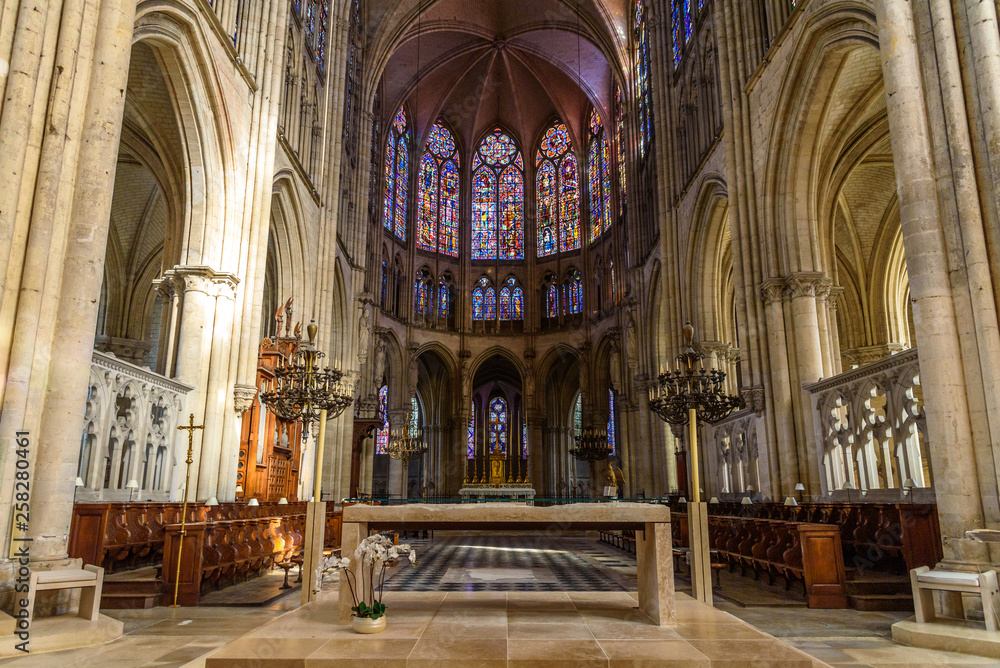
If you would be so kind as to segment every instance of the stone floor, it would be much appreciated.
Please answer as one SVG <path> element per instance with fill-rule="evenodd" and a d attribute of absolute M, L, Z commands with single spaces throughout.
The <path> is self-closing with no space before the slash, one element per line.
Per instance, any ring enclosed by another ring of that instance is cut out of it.
<path fill-rule="evenodd" d="M 598 666 L 623 657 L 621 652 L 643 650 L 648 660 L 628 665 L 666 665 L 656 658 L 658 652 L 680 647 L 678 640 L 703 641 L 690 633 L 710 633 L 704 622 L 689 622 L 668 630 L 629 622 L 633 604 L 622 597 L 635 590 L 635 557 L 598 542 L 594 535 L 532 537 L 513 534 L 498 538 L 483 534 L 437 534 L 432 541 L 409 541 L 421 551 L 417 569 L 401 569 L 391 581 L 386 597 L 393 629 L 372 638 L 387 648 L 380 665 L 389 665 L 388 656 L 412 652 L 423 639 L 421 647 L 448 648 L 449 638 L 434 638 L 445 631 L 443 622 L 477 620 L 465 635 L 482 639 L 484 651 L 499 652 L 499 641 L 505 641 L 509 658 L 521 656 L 519 647 L 575 652 L 560 645 L 547 645 L 555 628 L 563 632 L 555 643 L 577 640 L 595 652 L 585 660 L 574 653 L 565 654 L 566 665 L 586 665 L 596 657 Z M 890 626 L 910 614 L 806 609 L 801 592 L 788 592 L 724 572 L 715 607 L 809 654 L 814 660 L 835 666 L 917 668 L 924 666 L 999 666 L 1000 662 L 978 657 L 905 647 L 891 640 Z M 205 668 L 206 657 L 239 637 L 280 640 L 282 631 L 296 625 L 295 616 L 281 616 L 298 608 L 300 592 L 294 591 L 264 607 L 221 607 L 104 611 L 125 623 L 125 636 L 103 646 L 22 657 L 1 662 L 3 666 L 76 668 L 161 667 Z M 560 570 L 575 563 L 600 571 L 589 591 L 573 593 L 543 591 Z M 606 608 L 604 619 L 586 605 L 587 597 L 619 599 L 621 609 Z M 433 581 L 461 585 L 458 591 L 397 591 L 408 576 L 413 588 L 436 586 Z M 736 635 L 767 638 L 730 617 L 720 628 Z M 310 634 L 330 632 L 331 624 L 309 612 L 304 626 Z M 440 562 L 434 577 L 416 578 L 417 573 L 446 551 L 455 563 Z M 554 610 L 524 610 L 523 605 L 537 604 L 539 598 Z M 684 577 L 677 577 L 678 592 L 690 590 Z M 620 637 L 627 630 L 646 637 L 627 640 Z M 731 650 L 723 658 L 739 662 L 743 657 Z M 350 633 L 346 647 L 363 641 Z M 481 598 L 460 605 L 461 597 Z M 500 623 L 501 599 L 506 618 Z M 463 661 L 463 668 L 471 668 L 475 662 Z M 325 594 L 325 606 L 335 594 Z M 765 660 L 755 665 L 773 665 Z"/>
<path fill-rule="evenodd" d="M 635 666 L 705 667 L 770 666 L 777 668 L 810 668 L 827 665 L 727 614 L 679 594 L 676 627 L 655 627 L 637 608 L 637 594 L 624 592 L 461 591 L 457 592 L 394 592 L 386 595 L 388 630 L 378 635 L 364 636 L 328 621 L 337 616 L 337 593 L 328 593 L 318 601 L 263 626 L 210 655 L 205 668 L 267 668 L 296 665 L 306 668 L 343 668 L 369 662 L 382 666 L 453 668 L 545 666 L 549 668 Z"/>

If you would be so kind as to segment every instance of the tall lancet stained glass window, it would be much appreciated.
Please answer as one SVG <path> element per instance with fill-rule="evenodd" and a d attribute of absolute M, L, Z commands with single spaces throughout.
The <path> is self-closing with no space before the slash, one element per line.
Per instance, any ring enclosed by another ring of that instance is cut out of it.
<path fill-rule="evenodd" d="M 577 160 L 572 150 L 567 129 L 563 123 L 558 122 L 546 131 L 536 157 L 536 195 L 538 211 L 538 257 L 544 257 L 555 253 L 580 249 L 580 204 Z"/>
<path fill-rule="evenodd" d="M 406 238 L 406 207 L 408 180 L 408 154 L 409 132 L 405 110 L 400 106 L 390 128 L 386 143 L 384 166 L 385 187 L 383 209 L 383 223 L 386 229 L 390 230 L 403 242 Z"/>
<path fill-rule="evenodd" d="M 431 129 L 427 139 L 425 152 L 420 162 L 418 180 L 417 248 L 454 257 L 458 256 L 459 197 L 460 183 L 459 158 L 452 133 L 438 121 Z"/>
<path fill-rule="evenodd" d="M 491 453 L 505 455 L 507 451 L 508 432 L 507 417 L 507 403 L 505 399 L 501 397 L 494 397 L 489 404 L 489 445 Z"/>
<path fill-rule="evenodd" d="M 522 260 L 524 256 L 524 201 L 523 162 L 520 151 L 512 138 L 498 128 L 482 141 L 473 159 L 472 210 L 472 260 Z"/>
<path fill-rule="evenodd" d="M 636 99 L 639 115 L 639 157 L 644 158 L 648 149 L 651 137 L 652 122 L 651 117 L 650 64 L 648 26 L 644 10 L 644 0 L 637 0 L 636 4 L 634 21 L 635 53 L 634 52 L 636 77 L 635 84 Z"/>
<path fill-rule="evenodd" d="M 472 400 L 470 416 L 467 428 L 467 459 L 473 459 L 476 455 L 476 442 L 475 438 L 476 416 L 476 409 L 475 400 Z"/>
<path fill-rule="evenodd" d="M 378 392 L 378 419 L 381 425 L 376 434 L 375 453 L 378 455 L 387 454 L 387 449 L 389 437 L 389 427 L 387 417 L 387 386 L 383 385 Z"/>
<path fill-rule="evenodd" d="M 626 159 L 624 122 L 625 114 L 621 88 L 616 85 L 616 103 L 615 107 L 616 121 L 615 133 L 616 157 L 618 176 L 618 193 L 619 205 L 618 210 L 619 216 L 624 216 L 627 200 Z"/>
<path fill-rule="evenodd" d="M 596 241 L 602 234 L 610 228 L 612 210 L 611 212 L 610 154 L 607 136 L 602 123 L 595 108 L 592 112 L 590 122 L 590 137 L 588 155 L 588 179 L 590 202 L 590 218 L 591 242 Z"/>
<path fill-rule="evenodd" d="M 609 388 L 609 418 L 607 427 L 610 450 L 612 456 L 617 455 L 616 444 L 616 436 L 615 432 L 616 428 L 615 411 L 615 403 L 614 390 Z"/>

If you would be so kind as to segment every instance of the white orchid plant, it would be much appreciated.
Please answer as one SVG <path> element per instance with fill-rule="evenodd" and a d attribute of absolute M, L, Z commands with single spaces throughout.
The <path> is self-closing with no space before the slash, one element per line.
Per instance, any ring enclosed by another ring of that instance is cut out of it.
<path fill-rule="evenodd" d="M 317 570 L 316 582 L 321 582 L 323 573 L 329 570 L 344 570 L 353 600 L 352 610 L 357 617 L 377 619 L 385 614 L 385 606 L 382 602 L 386 571 L 389 567 L 394 565 L 403 557 L 407 557 L 411 566 L 416 566 L 416 553 L 409 544 L 395 544 L 388 535 L 378 534 L 363 539 L 354 553 L 353 558 L 361 565 L 356 575 L 350 568 L 351 558 L 331 556 L 325 558 Z"/>

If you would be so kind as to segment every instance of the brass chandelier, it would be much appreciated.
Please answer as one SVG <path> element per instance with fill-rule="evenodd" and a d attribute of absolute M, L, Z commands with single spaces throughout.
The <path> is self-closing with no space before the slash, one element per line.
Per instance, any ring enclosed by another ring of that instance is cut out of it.
<path fill-rule="evenodd" d="M 290 362 L 276 368 L 275 373 L 276 379 L 272 388 L 260 395 L 262 401 L 280 418 L 287 421 L 297 421 L 305 425 L 319 421 L 324 411 L 326 419 L 337 418 L 353 401 L 352 390 L 349 383 L 343 380 L 343 373 L 340 369 L 328 367 L 320 368 L 318 363 L 326 354 L 317 350 L 314 343 L 317 327 L 313 320 L 307 328 L 308 341 L 302 344 L 292 357 Z"/>
<path fill-rule="evenodd" d="M 406 463 L 410 460 L 420 456 L 428 450 L 422 439 L 422 430 L 413 427 L 407 422 L 402 429 L 391 431 L 386 451 L 394 459 L 400 460 Z"/>
<path fill-rule="evenodd" d="M 588 427 L 580 430 L 580 433 L 573 438 L 577 446 L 569 451 L 572 456 L 579 461 L 596 462 L 610 457 L 611 451 L 607 429 Z"/>

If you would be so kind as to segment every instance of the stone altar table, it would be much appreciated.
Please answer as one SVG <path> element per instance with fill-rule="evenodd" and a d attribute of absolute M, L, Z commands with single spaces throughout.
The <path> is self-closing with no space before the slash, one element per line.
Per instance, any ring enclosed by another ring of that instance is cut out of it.
<path fill-rule="evenodd" d="M 357 574 L 353 556 L 358 543 L 372 531 L 459 530 L 543 530 L 549 532 L 576 530 L 622 529 L 636 531 L 636 548 L 639 608 L 657 625 L 675 625 L 675 602 L 669 508 L 662 505 L 635 503 L 581 503 L 547 507 L 537 507 L 516 503 L 495 502 L 486 504 L 414 504 L 399 506 L 374 506 L 359 504 L 346 507 L 343 514 L 342 554 L 352 559 L 351 569 Z M 350 623 L 352 601 L 345 574 L 341 573 L 338 623 Z"/>

